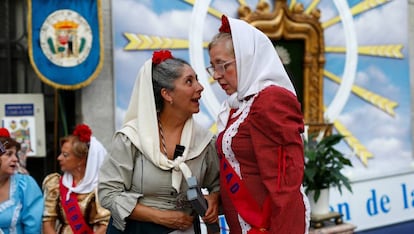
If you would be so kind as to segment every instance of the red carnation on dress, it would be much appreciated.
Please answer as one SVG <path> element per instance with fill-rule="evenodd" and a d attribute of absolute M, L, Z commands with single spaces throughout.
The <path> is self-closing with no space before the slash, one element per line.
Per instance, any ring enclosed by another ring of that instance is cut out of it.
<path fill-rule="evenodd" d="M 4 128 L 0 128 L 0 137 L 10 138 L 10 134 L 8 130 L 9 129 Z"/>
<path fill-rule="evenodd" d="M 155 51 L 153 54 L 152 60 L 153 64 L 159 64 L 164 61 L 168 59 L 174 58 L 169 50 L 161 50 L 159 51 Z"/>
<path fill-rule="evenodd" d="M 230 25 L 227 17 L 228 16 L 222 15 L 221 19 L 222 23 L 221 27 L 219 28 L 219 32 L 224 33 L 231 33 Z"/>
<path fill-rule="evenodd" d="M 88 125 L 84 124 L 78 124 L 75 128 L 73 132 L 73 135 L 78 136 L 79 140 L 85 143 L 89 143 L 91 138 L 92 132 Z"/>

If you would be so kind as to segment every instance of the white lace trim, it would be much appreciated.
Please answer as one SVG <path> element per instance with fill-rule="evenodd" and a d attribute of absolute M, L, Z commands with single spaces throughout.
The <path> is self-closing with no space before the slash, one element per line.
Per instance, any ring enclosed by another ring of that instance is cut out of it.
<path fill-rule="evenodd" d="M 237 134 L 239 125 L 245 120 L 249 113 L 252 104 L 257 94 L 251 98 L 247 101 L 243 101 L 242 105 L 240 107 L 230 118 L 234 118 L 240 115 L 238 119 L 226 129 L 223 135 L 222 147 L 225 157 L 233 169 L 242 180 L 242 177 L 240 171 L 240 165 L 235 156 L 231 146 L 232 142 L 232 138 Z M 238 213 L 238 219 L 242 230 L 242 234 L 247 234 L 251 227 Z"/>
<path fill-rule="evenodd" d="M 11 234 L 17 234 L 17 222 L 21 212 L 20 212 L 22 208 L 22 203 L 19 202 L 16 207 L 15 211 L 14 211 L 12 220 L 10 225 L 9 232 Z"/>
<path fill-rule="evenodd" d="M 17 222 L 20 215 L 20 212 L 22 208 L 22 205 L 19 201 L 17 204 L 13 196 L 15 194 L 18 185 L 13 177 L 11 177 L 10 180 L 10 184 L 9 199 L 6 201 L 0 204 L 0 213 L 9 208 L 9 207 L 16 206 L 14 209 L 13 215 L 9 229 L 9 233 L 12 234 L 16 234 L 17 232 Z M 0 234 L 3 233 L 1 229 L 0 230 Z"/>
<path fill-rule="evenodd" d="M 11 176 L 10 181 L 11 179 L 10 184 L 9 199 L 4 202 L 0 204 L 0 212 L 2 212 L 10 207 L 15 205 L 15 202 L 13 198 L 13 194 L 15 193 L 17 186 L 13 177 L 12 178 Z"/>
<path fill-rule="evenodd" d="M 305 193 L 304 190 L 303 186 L 301 185 L 300 189 L 302 196 L 305 207 L 305 234 L 308 234 L 308 231 L 310 227 L 310 219 L 311 211 L 310 204 L 308 198 Z"/>

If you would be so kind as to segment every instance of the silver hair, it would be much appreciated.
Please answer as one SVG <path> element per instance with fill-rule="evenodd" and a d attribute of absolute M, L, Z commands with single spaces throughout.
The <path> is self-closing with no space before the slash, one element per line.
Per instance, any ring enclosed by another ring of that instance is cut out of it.
<path fill-rule="evenodd" d="M 154 96 L 155 100 L 156 110 L 157 112 L 161 112 L 164 106 L 164 100 L 161 94 L 161 91 L 164 87 L 168 90 L 172 90 L 175 88 L 173 82 L 182 75 L 184 65 L 190 66 L 188 62 L 182 59 L 178 58 L 172 58 L 164 61 L 159 64 L 153 64 L 152 69 L 152 79 Z"/>
<path fill-rule="evenodd" d="M 228 53 L 234 57 L 235 56 L 234 51 L 234 49 L 232 41 L 232 35 L 229 33 L 220 32 L 214 36 L 208 45 L 208 50 L 210 51 L 212 47 L 213 47 L 217 44 L 222 41 L 225 41 L 225 46 Z"/>

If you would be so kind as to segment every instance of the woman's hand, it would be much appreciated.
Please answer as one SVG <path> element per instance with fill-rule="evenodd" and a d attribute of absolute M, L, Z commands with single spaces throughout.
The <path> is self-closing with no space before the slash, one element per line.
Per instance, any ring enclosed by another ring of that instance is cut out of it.
<path fill-rule="evenodd" d="M 56 234 L 55 227 L 55 221 L 43 221 L 43 228 L 42 226 L 43 232 L 45 234 Z"/>
<path fill-rule="evenodd" d="M 187 215 L 186 213 L 179 211 L 164 210 L 160 210 L 140 204 L 138 203 L 132 212 L 129 218 L 134 219 L 140 221 L 151 222 L 165 226 L 169 228 L 175 229 L 184 230 L 188 229 L 193 223 L 193 216 Z"/>
<path fill-rule="evenodd" d="M 191 227 L 192 226 L 194 217 L 180 211 L 175 211 L 163 210 L 159 218 L 157 223 L 170 228 L 174 229 L 185 230 Z"/>
<path fill-rule="evenodd" d="M 94 233 L 95 234 L 105 234 L 107 229 L 107 225 L 99 224 L 101 225 L 97 225 L 95 230 Z"/>
<path fill-rule="evenodd" d="M 211 223 L 218 222 L 218 218 L 219 202 L 219 193 L 217 192 L 204 196 L 207 201 L 208 205 L 208 208 L 206 212 L 204 217 L 202 217 L 203 221 L 206 223 Z"/>

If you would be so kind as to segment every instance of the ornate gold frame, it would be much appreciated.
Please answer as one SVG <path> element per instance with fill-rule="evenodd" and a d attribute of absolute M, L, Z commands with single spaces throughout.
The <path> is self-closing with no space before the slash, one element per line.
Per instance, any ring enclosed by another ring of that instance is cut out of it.
<path fill-rule="evenodd" d="M 274 10 L 270 12 L 270 8 L 268 3 L 264 1 L 259 1 L 254 12 L 246 5 L 242 5 L 238 10 L 239 18 L 244 20 L 257 28 L 263 32 L 272 40 L 277 40 L 281 39 L 290 40 L 303 40 L 305 45 L 303 71 L 304 76 L 303 79 L 303 98 L 302 103 L 303 107 L 305 124 L 309 125 L 309 131 L 312 132 L 324 126 L 323 111 L 324 113 L 323 100 L 323 73 L 325 61 L 324 50 L 324 38 L 323 29 L 319 20 L 320 16 L 319 9 L 312 10 L 309 14 L 305 13 L 302 4 L 295 4 L 290 10 L 286 0 L 274 0 Z"/>

